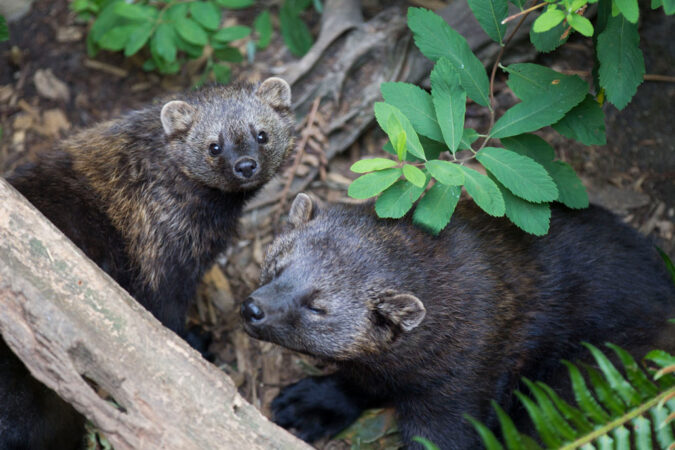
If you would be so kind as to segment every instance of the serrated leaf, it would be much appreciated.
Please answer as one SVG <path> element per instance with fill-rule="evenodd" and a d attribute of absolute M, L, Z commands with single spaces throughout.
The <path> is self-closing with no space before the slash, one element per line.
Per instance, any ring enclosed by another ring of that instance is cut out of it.
<path fill-rule="evenodd" d="M 250 35 L 251 31 L 251 28 L 241 25 L 234 25 L 236 26 L 227 27 L 222 29 L 217 32 L 212 36 L 212 40 L 225 43 L 229 43 L 229 42 L 244 38 Z"/>
<path fill-rule="evenodd" d="M 401 125 L 406 135 L 406 149 L 413 155 L 421 159 L 426 159 L 424 152 L 418 137 L 412 125 L 405 115 L 396 107 L 383 102 L 375 102 L 374 109 L 376 119 L 381 128 L 392 138 L 392 136 L 398 136 L 395 130 L 393 133 L 389 130 L 390 126 L 389 118 L 393 114 Z"/>
<path fill-rule="evenodd" d="M 605 90 L 606 98 L 620 110 L 626 106 L 637 90 L 638 86 L 642 83 L 645 71 L 644 60 L 642 52 L 639 48 L 639 36 L 636 25 L 630 23 L 622 16 L 608 18 L 607 26 L 598 37 L 597 54 L 600 64 L 598 72 L 600 84 Z"/>
<path fill-rule="evenodd" d="M 111 29 L 104 34 L 98 42 L 101 48 L 112 51 L 118 51 L 124 49 L 131 33 L 137 29 L 137 25 L 125 25 L 121 26 L 118 26 Z"/>
<path fill-rule="evenodd" d="M 653 448 L 651 438 L 652 433 L 651 428 L 651 424 L 649 420 L 643 416 L 639 416 L 632 420 L 633 427 L 635 435 L 635 450 L 652 450 Z"/>
<path fill-rule="evenodd" d="M 460 145 L 464 130 L 464 126 L 466 107 L 466 93 L 459 83 L 459 76 L 453 68 L 450 62 L 446 58 L 442 57 L 438 61 L 431 73 L 432 97 L 433 108 L 444 140 L 452 154 L 455 154 Z"/>
<path fill-rule="evenodd" d="M 461 195 L 461 187 L 457 186 L 450 186 L 437 183 L 432 186 L 418 203 L 413 216 L 413 222 L 434 234 L 438 234 L 449 222 Z"/>
<path fill-rule="evenodd" d="M 523 444 L 521 436 L 511 419 L 498 404 L 492 399 L 491 404 L 493 408 L 497 413 L 497 415 L 500 425 L 503 437 L 507 447 L 510 450 L 520 450 L 525 448 Z"/>
<path fill-rule="evenodd" d="M 501 22 L 506 18 L 508 11 L 508 5 L 507 0 L 468 0 L 468 4 L 477 20 L 487 35 L 496 42 L 502 44 L 507 26 Z"/>
<path fill-rule="evenodd" d="M 571 166 L 565 162 L 559 161 L 555 161 L 545 167 L 555 182 L 559 193 L 557 201 L 563 203 L 568 207 L 574 209 L 579 209 L 588 207 L 589 203 L 588 196 L 585 188 Z"/>
<path fill-rule="evenodd" d="M 471 149 L 471 145 L 478 139 L 479 135 L 474 129 L 470 128 L 464 128 L 460 142 L 459 150 L 466 150 Z"/>
<path fill-rule="evenodd" d="M 576 75 L 566 75 L 541 65 L 529 63 L 510 64 L 505 70 L 509 73 L 507 84 L 518 98 L 524 101 L 533 100 L 546 96 L 551 102 L 567 101 L 566 105 L 570 105 L 568 110 L 582 101 L 588 92 L 588 84 Z"/>
<path fill-rule="evenodd" d="M 218 4 L 229 9 L 240 9 L 249 7 L 254 5 L 255 0 L 215 0 Z"/>
<path fill-rule="evenodd" d="M 258 35 L 256 46 L 261 49 L 267 48 L 271 40 L 272 30 L 271 18 L 269 11 L 265 10 L 258 15 L 254 21 L 253 26 Z"/>
<path fill-rule="evenodd" d="M 587 18 L 582 15 L 574 13 L 567 14 L 567 20 L 571 27 L 583 35 L 589 37 L 593 35 L 594 29 L 592 24 Z"/>
<path fill-rule="evenodd" d="M 514 194 L 528 201 L 538 203 L 552 201 L 558 199 L 558 191 L 556 185 L 544 167 L 529 157 L 523 156 L 509 150 L 492 147 L 486 147 L 476 154 L 476 159 Z"/>
<path fill-rule="evenodd" d="M 561 9 L 557 9 L 555 5 L 549 5 L 548 9 L 537 18 L 534 23 L 532 27 L 532 31 L 536 33 L 542 33 L 552 29 L 561 23 L 565 18 L 565 14 Z"/>
<path fill-rule="evenodd" d="M 408 26 L 412 30 L 416 45 L 425 56 L 435 62 L 442 57 L 446 57 L 460 76 L 460 82 L 469 97 L 477 103 L 483 106 L 489 107 L 489 81 L 484 67 L 478 58 L 474 55 L 465 39 L 448 25 L 440 16 L 428 10 L 421 8 L 408 8 Z"/>
<path fill-rule="evenodd" d="M 459 165 L 443 160 L 429 160 L 425 165 L 430 174 L 441 183 L 447 185 L 460 186 L 464 184 L 465 178 L 464 173 Z"/>
<path fill-rule="evenodd" d="M 416 167 L 408 164 L 403 166 L 403 174 L 406 179 L 415 186 L 423 188 L 427 182 L 427 178 L 423 171 Z"/>
<path fill-rule="evenodd" d="M 313 44 L 313 37 L 308 27 L 292 9 L 288 2 L 285 2 L 280 11 L 281 31 L 284 42 L 293 55 L 300 57 L 304 56 Z"/>
<path fill-rule="evenodd" d="M 546 168 L 546 164 L 552 162 L 555 157 L 555 152 L 552 146 L 539 136 L 532 134 L 524 134 L 501 139 L 501 141 L 504 147 L 521 155 L 529 157 L 542 165 Z"/>
<path fill-rule="evenodd" d="M 350 171 L 357 173 L 363 173 L 380 170 L 387 169 L 396 166 L 396 162 L 389 159 L 381 158 L 372 158 L 370 159 L 363 159 L 356 162 L 350 167 Z"/>
<path fill-rule="evenodd" d="M 138 26 L 129 36 L 124 49 L 124 55 L 127 57 L 131 56 L 137 53 L 148 41 L 151 35 L 154 28 L 152 22 L 148 22 Z"/>
<path fill-rule="evenodd" d="M 151 40 L 151 46 L 159 57 L 168 63 L 175 62 L 177 49 L 174 41 L 175 35 L 175 31 L 173 27 L 167 23 L 163 23 L 158 26 Z"/>
<path fill-rule="evenodd" d="M 220 9 L 210 2 L 198 1 L 190 3 L 189 8 L 190 13 L 193 19 L 206 29 L 211 30 L 217 30 L 220 24 L 221 14 Z"/>
<path fill-rule="evenodd" d="M 216 81 L 223 84 L 227 84 L 230 80 L 231 75 L 231 71 L 230 67 L 224 64 L 215 64 L 213 67 L 213 71 Z"/>
<path fill-rule="evenodd" d="M 636 387 L 641 396 L 641 399 L 646 400 L 658 394 L 658 388 L 647 376 L 640 368 L 632 355 L 620 347 L 611 343 L 607 343 L 606 346 L 612 349 L 620 359 L 624 367 L 627 376 L 631 384 Z"/>
<path fill-rule="evenodd" d="M 348 189 L 348 195 L 353 198 L 362 199 L 369 198 L 377 195 L 395 183 L 402 174 L 402 170 L 399 168 L 392 168 L 366 174 L 358 178 L 351 183 Z"/>
<path fill-rule="evenodd" d="M 575 400 L 587 416 L 597 424 L 605 424 L 610 418 L 610 417 L 597 402 L 590 392 L 582 375 L 578 368 L 569 362 L 567 361 L 562 361 L 568 368 L 572 384 Z"/>
<path fill-rule="evenodd" d="M 614 2 L 623 16 L 630 22 L 636 24 L 639 16 L 638 0 L 614 0 Z"/>
<path fill-rule="evenodd" d="M 396 107 L 404 113 L 418 133 L 438 141 L 442 141 L 443 137 L 441 131 L 437 122 L 431 95 L 419 87 L 410 83 L 396 82 L 386 82 L 381 84 L 380 89 L 386 102 Z"/>
<path fill-rule="evenodd" d="M 529 398 L 520 392 L 516 390 L 514 393 L 525 407 L 542 441 L 546 444 L 547 448 L 560 448 L 563 442 L 558 435 L 552 423 L 545 418 L 540 408 Z"/>
<path fill-rule="evenodd" d="M 590 351 L 613 391 L 619 394 L 620 396 L 628 406 L 639 406 L 641 399 L 637 392 L 609 360 L 598 348 L 589 343 L 582 343 Z"/>
<path fill-rule="evenodd" d="M 576 100 L 577 96 L 571 96 L 560 102 L 555 102 L 551 99 L 543 96 L 536 99 L 519 103 L 508 110 L 495 124 L 491 132 L 490 137 L 495 138 L 502 138 L 521 134 L 531 132 L 552 124 L 558 121 L 575 105 L 570 103 Z"/>
<path fill-rule="evenodd" d="M 551 126 L 559 133 L 569 138 L 574 139 L 586 145 L 602 145 L 606 144 L 606 139 L 604 117 L 604 113 L 598 102 L 589 93 L 583 101 L 573 108 L 559 121 Z"/>
<path fill-rule="evenodd" d="M 531 27 L 530 32 L 530 40 L 531 42 L 539 52 L 547 53 L 554 50 L 566 42 L 570 34 L 566 32 L 566 24 L 561 23 L 549 30 L 541 33 L 536 33 Z"/>
<path fill-rule="evenodd" d="M 7 23 L 7 22 L 4 16 L 0 15 L 0 42 L 7 41 L 9 38 L 9 29 Z"/>
<path fill-rule="evenodd" d="M 179 36 L 191 44 L 203 46 L 208 42 L 208 37 L 205 31 L 192 19 L 182 17 L 176 20 L 175 25 L 176 31 Z"/>
<path fill-rule="evenodd" d="M 401 218 L 412 208 L 413 204 L 420 196 L 424 192 L 424 188 L 426 184 L 426 177 L 424 184 L 420 187 L 413 184 L 405 180 L 398 180 L 393 185 L 382 192 L 375 204 L 375 209 L 378 216 L 384 218 Z"/>
<path fill-rule="evenodd" d="M 603 377 L 602 373 L 593 366 L 587 364 L 581 363 L 589 377 L 595 393 L 599 401 L 614 415 L 619 415 L 626 412 L 626 406 L 620 398 L 615 395 L 606 379 Z"/>
<path fill-rule="evenodd" d="M 495 183 L 486 176 L 473 169 L 464 166 L 460 166 L 465 176 L 465 187 L 468 193 L 474 200 L 478 206 L 490 215 L 498 217 L 503 216 L 505 212 L 505 206 L 503 198 L 499 189 Z"/>
<path fill-rule="evenodd" d="M 538 236 L 542 236 L 548 233 L 550 224 L 551 211 L 548 203 L 532 203 L 515 196 L 509 190 L 496 180 L 493 180 L 499 188 L 503 197 L 505 205 L 505 214 L 514 224 L 526 232 Z"/>

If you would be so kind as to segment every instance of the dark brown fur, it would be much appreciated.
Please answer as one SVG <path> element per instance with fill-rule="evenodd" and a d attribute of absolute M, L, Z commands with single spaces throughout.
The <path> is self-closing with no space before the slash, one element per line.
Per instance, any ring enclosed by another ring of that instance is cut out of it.
<path fill-rule="evenodd" d="M 554 207 L 550 234 L 540 239 L 523 233 L 505 220 L 489 217 L 471 203 L 461 201 L 448 228 L 435 238 L 406 221 L 377 220 L 370 205 L 318 207 L 300 195 L 291 209 L 290 230 L 275 240 L 268 250 L 260 287 L 242 307 L 246 330 L 254 336 L 337 363 L 339 372 L 326 378 L 308 378 L 286 388 L 273 403 L 276 421 L 310 440 L 345 427 L 364 407 L 390 403 L 396 407 L 405 443 L 418 434 L 446 449 L 478 449 L 478 436 L 462 417 L 465 412 L 495 428 L 497 423 L 489 400 L 498 401 L 523 427 L 528 425 L 527 416 L 512 395 L 523 377 L 548 382 L 555 388 L 564 388 L 568 377 L 560 359 L 576 360 L 589 354 L 579 343 L 585 341 L 600 345 L 610 340 L 639 357 L 652 348 L 675 349 L 675 333 L 666 321 L 675 315 L 675 288 L 652 244 L 598 206 L 579 211 Z"/>
<path fill-rule="evenodd" d="M 97 264 L 170 329 L 182 335 L 186 311 L 201 276 L 227 244 L 233 234 L 244 203 L 272 178 L 292 148 L 293 117 L 290 108 L 290 88 L 283 80 L 272 78 L 258 85 L 213 86 L 190 92 L 81 131 L 51 151 L 38 156 L 37 162 L 21 166 L 7 179 Z M 12 393 L 11 383 L 19 385 L 24 392 L 36 391 L 25 371 L 25 386 L 16 380 L 16 372 L 0 371 L 0 392 L 13 397 L 20 404 L 21 392 Z M 31 417 L 23 416 L 25 423 L 13 423 L 21 414 L 4 417 L 0 412 L 0 421 L 15 429 L 31 429 Z M 65 430 L 55 425 L 43 433 L 46 442 Z M 256 162 L 245 174 L 237 169 L 243 160 Z M 12 441 L 5 441 L 0 435 L 0 449 L 12 448 Z M 0 353 L 11 354 L 0 340 Z M 212 154 L 212 145 L 217 145 L 221 153 Z"/>

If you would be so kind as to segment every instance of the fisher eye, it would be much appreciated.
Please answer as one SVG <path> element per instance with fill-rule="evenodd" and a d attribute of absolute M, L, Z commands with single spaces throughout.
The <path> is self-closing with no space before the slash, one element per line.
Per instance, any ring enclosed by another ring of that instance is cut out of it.
<path fill-rule="evenodd" d="M 222 148 L 219 144 L 215 143 L 211 143 L 209 147 L 209 151 L 212 156 L 216 156 L 222 153 Z"/>
<path fill-rule="evenodd" d="M 314 300 L 317 296 L 320 290 L 314 289 L 302 296 L 300 301 L 301 305 L 307 309 L 314 314 L 320 315 L 324 315 L 327 313 L 326 309 L 319 307 L 315 305 Z"/>
<path fill-rule="evenodd" d="M 265 131 L 261 131 L 257 134 L 256 139 L 259 144 L 264 144 L 268 142 L 268 137 L 266 132 Z"/>

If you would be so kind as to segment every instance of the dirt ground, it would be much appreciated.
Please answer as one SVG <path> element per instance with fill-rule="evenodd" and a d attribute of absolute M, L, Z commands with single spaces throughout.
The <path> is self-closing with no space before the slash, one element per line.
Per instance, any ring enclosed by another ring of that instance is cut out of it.
<path fill-rule="evenodd" d="M 84 41 L 88 25 L 79 22 L 68 9 L 66 0 L 35 2 L 28 16 L 10 25 L 10 41 L 0 45 L 0 174 L 54 146 L 55 141 L 77 129 L 114 116 L 173 91 L 189 88 L 200 74 L 200 63 L 191 63 L 179 75 L 164 77 L 142 71 L 140 58 L 125 60 L 120 54 L 102 53 L 95 58 L 88 58 Z M 673 128 L 675 103 L 675 82 L 647 82 L 642 85 L 632 103 L 623 112 L 606 105 L 608 145 L 585 148 L 546 129 L 542 135 L 554 145 L 559 156 L 573 165 L 587 186 L 592 201 L 606 206 L 643 233 L 651 236 L 672 258 L 675 251 L 672 237 L 675 230 L 675 149 Z M 238 306 L 256 287 L 265 247 L 274 235 L 273 218 L 286 211 L 273 211 L 261 217 L 252 209 L 242 219 L 239 236 L 205 278 L 190 320 L 214 334 L 215 363 L 233 378 L 245 397 L 269 416 L 269 404 L 281 387 L 309 374 L 318 374 L 330 369 L 306 357 L 249 338 L 240 328 Z M 326 174 L 309 184 L 309 190 L 329 201 L 348 201 L 345 190 L 354 175 L 347 168 L 363 155 L 379 153 L 383 138 L 380 132 L 373 130 L 361 137 L 347 152 L 332 159 L 323 170 Z M 675 75 L 675 48 L 664 37 L 673 35 L 673 20 L 659 11 L 642 11 L 641 45 L 645 53 L 647 74 Z M 362 448 L 391 448 L 396 446 L 390 412 L 369 415 L 359 429 L 346 434 L 344 439 L 318 443 L 319 448 L 346 448 L 360 440 Z M 590 41 L 576 38 L 557 52 L 539 57 L 539 61 L 558 70 L 579 74 L 588 80 L 592 60 Z M 245 63 L 234 69 L 234 77 L 259 80 L 269 75 L 271 69 L 294 59 L 281 44 L 277 31 L 271 48 L 257 55 L 255 63 Z M 310 153 L 303 156 L 298 174 L 321 165 L 320 155 Z M 487 116 L 478 113 L 471 117 L 473 108 L 470 104 L 468 110 L 472 126 L 485 129 Z M 227 20 L 250 24 L 254 16 L 250 11 L 235 14 Z M 497 99 L 507 104 L 515 101 L 507 91 L 497 93 Z M 364 2 L 370 10 L 377 11 L 378 1 Z M 317 31 L 317 17 L 310 17 Z M 503 80 L 498 80 L 498 88 L 504 86 Z"/>

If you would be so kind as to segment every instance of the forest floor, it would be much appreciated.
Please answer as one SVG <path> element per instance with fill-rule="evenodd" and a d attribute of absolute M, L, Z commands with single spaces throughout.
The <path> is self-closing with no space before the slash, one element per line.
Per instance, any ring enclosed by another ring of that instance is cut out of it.
<path fill-rule="evenodd" d="M 200 75 L 200 63 L 189 64 L 179 75 L 162 77 L 141 70 L 142 60 L 104 52 L 94 58 L 87 57 L 85 41 L 87 25 L 79 22 L 68 9 L 66 0 L 42 0 L 35 3 L 27 16 L 10 25 L 10 41 L 0 45 L 0 174 L 54 146 L 56 141 L 75 130 L 112 117 L 170 93 L 189 88 Z M 622 111 L 605 106 L 608 143 L 604 146 L 584 147 L 562 137 L 549 129 L 541 134 L 555 147 L 559 157 L 573 165 L 587 187 L 591 201 L 611 209 L 639 231 L 652 237 L 671 257 L 675 256 L 673 237 L 675 230 L 675 83 L 648 82 L 641 86 L 631 104 Z M 272 210 L 266 217 L 243 217 L 239 235 L 205 278 L 190 320 L 212 332 L 215 339 L 211 349 L 215 355 L 215 363 L 231 376 L 244 396 L 269 416 L 269 404 L 280 388 L 308 374 L 317 374 L 329 369 L 311 359 L 250 338 L 241 330 L 237 307 L 257 286 L 265 246 L 272 240 L 275 228 L 271 222 L 279 211 Z M 362 136 L 344 153 L 327 162 L 324 175 L 311 183 L 308 189 L 327 201 L 350 201 L 346 196 L 347 185 L 356 176 L 347 169 L 362 156 L 379 154 L 384 136 L 374 128 Z M 641 19 L 641 46 L 645 52 L 647 73 L 674 76 L 675 48 L 666 37 L 675 35 L 673 18 L 665 18 L 661 10 L 655 12 L 644 10 Z M 370 415 L 360 428 L 341 439 L 317 443 L 319 448 L 347 448 L 359 438 L 367 448 L 390 448 L 395 445 L 391 412 Z M 588 40 L 575 38 L 552 54 L 539 56 L 538 62 L 589 79 L 592 65 L 592 49 Z M 293 59 L 276 33 L 271 48 L 257 55 L 255 62 L 240 64 L 233 72 L 234 78 L 257 81 L 269 76 L 271 68 Z M 299 166 L 298 175 L 322 164 L 319 155 L 305 154 Z M 254 14 L 237 13 L 230 20 L 250 24 Z M 477 129 L 487 128 L 487 115 L 473 118 Z M 504 90 L 495 97 L 506 104 L 515 100 Z M 378 2 L 368 1 L 366 14 L 378 11 Z M 504 80 L 498 78 L 497 89 L 505 89 Z M 281 176 L 288 176 L 290 164 Z"/>

